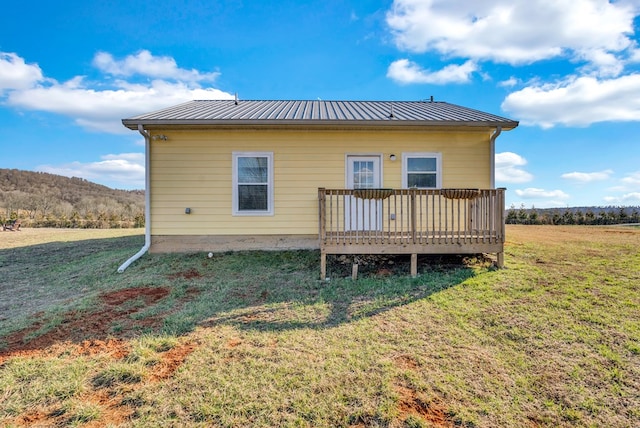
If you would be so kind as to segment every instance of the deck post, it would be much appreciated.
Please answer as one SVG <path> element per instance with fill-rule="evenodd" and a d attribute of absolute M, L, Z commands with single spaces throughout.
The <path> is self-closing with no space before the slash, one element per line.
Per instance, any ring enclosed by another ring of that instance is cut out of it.
<path fill-rule="evenodd" d="M 318 199 L 319 231 L 319 239 L 321 240 L 321 244 L 324 241 L 326 233 L 326 193 L 325 188 L 318 188 Z"/>
<path fill-rule="evenodd" d="M 326 252 L 323 250 L 321 250 L 321 254 L 320 265 L 321 273 L 320 277 L 321 281 L 322 281 L 326 280 L 326 276 L 327 268 L 326 264 L 327 256 Z"/>
<path fill-rule="evenodd" d="M 504 246 L 506 239 L 506 235 L 505 202 L 505 194 L 506 188 L 497 188 L 497 197 L 498 201 L 497 204 L 499 224 L 500 230 L 500 234 L 499 241 L 503 250 L 497 253 L 497 268 L 504 268 Z"/>
<path fill-rule="evenodd" d="M 506 230 L 505 207 L 505 196 L 506 188 L 497 188 L 498 204 L 497 208 L 498 212 L 498 217 L 500 224 L 500 239 L 503 245 L 506 240 Z"/>
<path fill-rule="evenodd" d="M 412 253 L 411 256 L 411 275 L 414 279 L 417 275 L 417 253 Z"/>

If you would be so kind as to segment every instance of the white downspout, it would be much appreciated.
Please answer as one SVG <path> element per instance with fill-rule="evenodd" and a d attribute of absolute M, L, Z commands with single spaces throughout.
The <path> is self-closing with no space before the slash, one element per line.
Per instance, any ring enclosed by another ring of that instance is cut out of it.
<path fill-rule="evenodd" d="M 490 138 L 490 164 L 491 162 L 490 169 L 490 175 L 491 189 L 495 189 L 495 142 L 497 138 L 502 132 L 502 127 L 498 126 L 495 131 Z"/>
<path fill-rule="evenodd" d="M 149 250 L 151 243 L 151 228 L 150 185 L 150 134 L 145 130 L 141 124 L 138 124 L 138 130 L 145 140 L 145 244 L 140 250 L 126 261 L 118 268 L 117 272 L 122 273 L 134 262 L 147 252 Z"/>

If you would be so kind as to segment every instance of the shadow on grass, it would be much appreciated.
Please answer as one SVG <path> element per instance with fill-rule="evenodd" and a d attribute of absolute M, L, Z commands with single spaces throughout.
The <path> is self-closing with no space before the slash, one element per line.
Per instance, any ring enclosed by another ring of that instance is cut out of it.
<path fill-rule="evenodd" d="M 358 279 L 353 280 L 344 273 L 351 270 L 351 263 L 331 263 L 331 271 L 339 274 L 327 281 L 317 281 L 319 266 L 319 251 L 284 251 L 279 253 L 253 252 L 220 255 L 202 262 L 199 270 L 189 270 L 193 285 L 200 288 L 200 296 L 187 307 L 165 319 L 165 328 L 175 333 L 188 332 L 197 325 L 204 326 L 230 324 L 239 328 L 275 331 L 309 328 L 316 329 L 329 328 L 375 315 L 398 306 L 404 305 L 457 285 L 476 274 L 478 267 L 489 268 L 484 259 L 423 256 L 419 258 L 420 275 L 414 279 L 409 276 L 409 256 L 387 256 L 379 263 L 369 260 Z M 193 279 L 194 272 L 201 276 L 198 281 Z"/>
<path fill-rule="evenodd" d="M 474 275 L 481 262 L 471 265 L 461 257 L 439 258 L 419 257 L 420 274 L 416 279 L 408 276 L 408 257 L 385 258 L 382 265 L 370 262 L 364 264 L 359 279 L 353 280 L 344 273 L 351 270 L 351 263 L 337 260 L 329 266 L 334 277 L 329 281 L 319 281 L 319 251 L 246 252 L 217 254 L 209 259 L 204 253 L 146 255 L 121 274 L 116 273 L 116 268 L 140 247 L 142 237 L 128 237 L 45 244 L 0 251 L 0 283 L 2 290 L 0 329 L 0 352 L 6 353 L 14 349 L 34 349 L 65 341 L 79 342 L 136 337 L 142 334 L 187 334 L 198 326 L 233 325 L 243 329 L 276 331 L 307 328 L 322 329 L 372 316 L 398 306 L 407 304 L 459 284 Z"/>

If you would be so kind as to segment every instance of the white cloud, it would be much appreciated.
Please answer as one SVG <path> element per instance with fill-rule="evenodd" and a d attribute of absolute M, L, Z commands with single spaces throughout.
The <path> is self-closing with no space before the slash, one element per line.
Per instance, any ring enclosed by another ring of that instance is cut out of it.
<path fill-rule="evenodd" d="M 620 184 L 615 186 L 609 187 L 607 190 L 611 192 L 619 193 L 623 193 L 624 195 L 609 196 L 605 198 L 608 202 L 613 203 L 623 203 L 624 196 L 627 196 L 627 198 L 633 198 L 633 195 L 640 194 L 640 171 L 630 173 L 625 177 L 620 180 Z"/>
<path fill-rule="evenodd" d="M 524 205 L 530 205 L 538 207 L 561 207 L 567 205 L 567 200 L 571 197 L 562 190 L 548 190 L 537 188 L 527 188 L 525 189 L 516 189 L 515 192 L 517 196 L 527 201 Z"/>
<path fill-rule="evenodd" d="M 13 53 L 0 52 L 0 96 L 4 90 L 18 90 L 30 88 L 38 82 L 43 80 L 43 75 L 40 67 L 36 64 L 26 64 L 24 59 Z"/>
<path fill-rule="evenodd" d="M 561 190 L 547 190 L 536 188 L 527 188 L 523 190 L 519 189 L 515 190 L 515 193 L 520 197 L 525 199 L 552 200 L 567 200 L 570 196 Z"/>
<path fill-rule="evenodd" d="M 166 56 L 154 56 L 147 50 L 143 50 L 134 55 L 129 55 L 122 60 L 115 60 L 111 54 L 106 52 L 100 52 L 96 54 L 93 61 L 93 65 L 100 70 L 111 75 L 127 77 L 139 75 L 160 79 L 172 79 L 189 82 L 196 82 L 207 81 L 212 82 L 221 74 L 218 72 L 202 73 L 194 69 L 189 70 L 178 67 L 176 62 L 173 58 Z"/>
<path fill-rule="evenodd" d="M 521 168 L 519 168 L 527 164 L 526 159 L 516 153 L 508 152 L 504 152 L 495 154 L 495 178 L 497 182 L 508 183 L 522 183 L 531 181 L 534 177 L 530 173 Z"/>
<path fill-rule="evenodd" d="M 640 74 L 630 74 L 616 79 L 602 80 L 587 76 L 570 78 L 561 82 L 550 84 L 537 84 L 509 94 L 502 104 L 502 109 L 516 117 L 525 125 L 538 125 L 544 128 L 549 128 L 559 124 L 569 126 L 587 126 L 593 123 L 611 121 L 640 121 Z"/>
<path fill-rule="evenodd" d="M 144 153 L 124 153 L 122 154 L 111 154 L 103 156 L 100 161 L 86 163 L 74 162 L 62 165 L 42 165 L 35 168 L 38 171 L 70 177 L 77 177 L 116 188 L 134 189 L 143 189 L 145 185 L 145 178 Z"/>
<path fill-rule="evenodd" d="M 515 86 L 520 83 L 520 80 L 517 78 L 512 76 L 508 79 L 500 82 L 498 82 L 498 86 L 505 87 L 511 87 Z"/>
<path fill-rule="evenodd" d="M 150 77 L 157 77 L 164 74 L 169 80 L 155 79 L 147 83 L 135 83 L 124 80 L 115 80 L 109 88 L 104 88 L 102 83 L 89 82 L 80 75 L 61 83 L 41 76 L 32 78 L 30 84 L 7 91 L 6 104 L 18 108 L 56 113 L 72 118 L 77 125 L 90 130 L 114 133 L 131 133 L 121 123 L 120 119 L 196 99 L 232 99 L 233 95 L 215 88 L 204 88 L 195 82 L 196 78 L 203 80 L 212 77 L 212 73 L 200 73 L 196 71 L 186 71 L 173 66 L 167 57 L 156 58 L 144 55 L 141 60 L 140 54 L 132 59 L 127 66 L 127 60 L 113 63 L 112 73 L 145 73 Z M 25 62 L 17 56 L 12 62 L 20 64 Z M 107 54 L 102 53 L 103 61 L 103 66 L 109 62 L 103 59 Z M 186 81 L 172 80 L 182 76 Z M 147 67 L 142 63 L 147 59 Z"/>
<path fill-rule="evenodd" d="M 447 84 L 450 83 L 465 83 L 470 81 L 470 75 L 478 69 L 476 63 L 470 60 L 461 65 L 451 64 L 446 66 L 442 69 L 437 71 L 424 70 L 417 64 L 407 59 L 400 59 L 392 63 L 388 68 L 387 77 L 404 84 L 415 83 Z"/>
<path fill-rule="evenodd" d="M 603 199 L 610 204 L 629 205 L 636 205 L 640 204 L 640 192 L 631 192 L 633 193 L 628 193 L 621 196 L 608 196 Z"/>
<path fill-rule="evenodd" d="M 640 171 L 629 174 L 627 177 L 626 177 L 621 180 L 624 185 L 630 188 L 634 188 L 635 189 L 640 190 Z"/>
<path fill-rule="evenodd" d="M 613 172 L 612 170 L 608 169 L 603 171 L 587 173 L 581 172 L 576 172 L 566 173 L 561 175 L 562 178 L 574 181 L 581 183 L 590 183 L 596 181 L 601 181 L 609 179 Z"/>
<path fill-rule="evenodd" d="M 597 0 L 483 0 L 395 0 L 386 17 L 396 44 L 401 50 L 420 52 L 435 51 L 447 56 L 485 60 L 516 65 L 564 56 L 593 62 L 596 66 L 604 61 L 604 65 L 611 67 L 609 59 L 602 57 L 608 53 L 621 53 L 634 45 L 630 37 L 634 30 L 634 18 L 638 6 L 628 2 L 612 2 Z"/>
<path fill-rule="evenodd" d="M 586 61 L 587 61 L 587 65 L 582 70 L 587 74 L 593 74 L 602 77 L 615 77 L 621 74 L 624 69 L 624 63 L 623 59 L 601 49 L 587 49 L 577 55 Z"/>
<path fill-rule="evenodd" d="M 636 0 L 607 1 L 598 0 L 394 0 L 392 7 L 387 11 L 386 20 L 396 46 L 403 51 L 419 53 L 436 53 L 447 59 L 463 59 L 477 67 L 484 61 L 520 66 L 546 60 L 564 60 L 573 70 L 574 76 L 559 78 L 553 83 L 541 82 L 536 76 L 522 89 L 512 93 L 503 101 L 502 108 L 525 125 L 535 125 L 547 128 L 559 125 L 572 126 L 587 126 L 595 122 L 640 121 L 640 73 L 625 71 L 626 67 L 640 62 L 640 50 L 636 41 L 634 21 L 640 13 L 640 2 Z M 433 78 L 432 73 L 407 60 L 391 64 L 387 76 L 402 83 L 418 83 Z M 522 82 L 513 77 L 497 84 L 503 87 L 514 87 Z"/>

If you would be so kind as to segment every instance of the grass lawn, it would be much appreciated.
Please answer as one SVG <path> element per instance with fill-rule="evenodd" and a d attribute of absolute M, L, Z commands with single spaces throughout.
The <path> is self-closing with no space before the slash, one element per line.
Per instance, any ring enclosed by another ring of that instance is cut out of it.
<path fill-rule="evenodd" d="M 219 254 L 210 259 L 204 254 L 145 255 L 121 275 L 115 269 L 144 244 L 141 230 L 75 231 L 36 229 L 0 233 L 0 426 L 28 426 L 349 427 L 640 427 L 640 229 L 627 227 L 507 226 L 506 269 L 496 270 L 480 259 L 421 259 L 418 278 L 393 273 L 403 270 L 402 259 L 363 271 L 357 282 L 348 278 L 351 271 L 338 263 L 330 265 L 331 281 L 318 281 L 319 253 L 311 251 Z"/>

